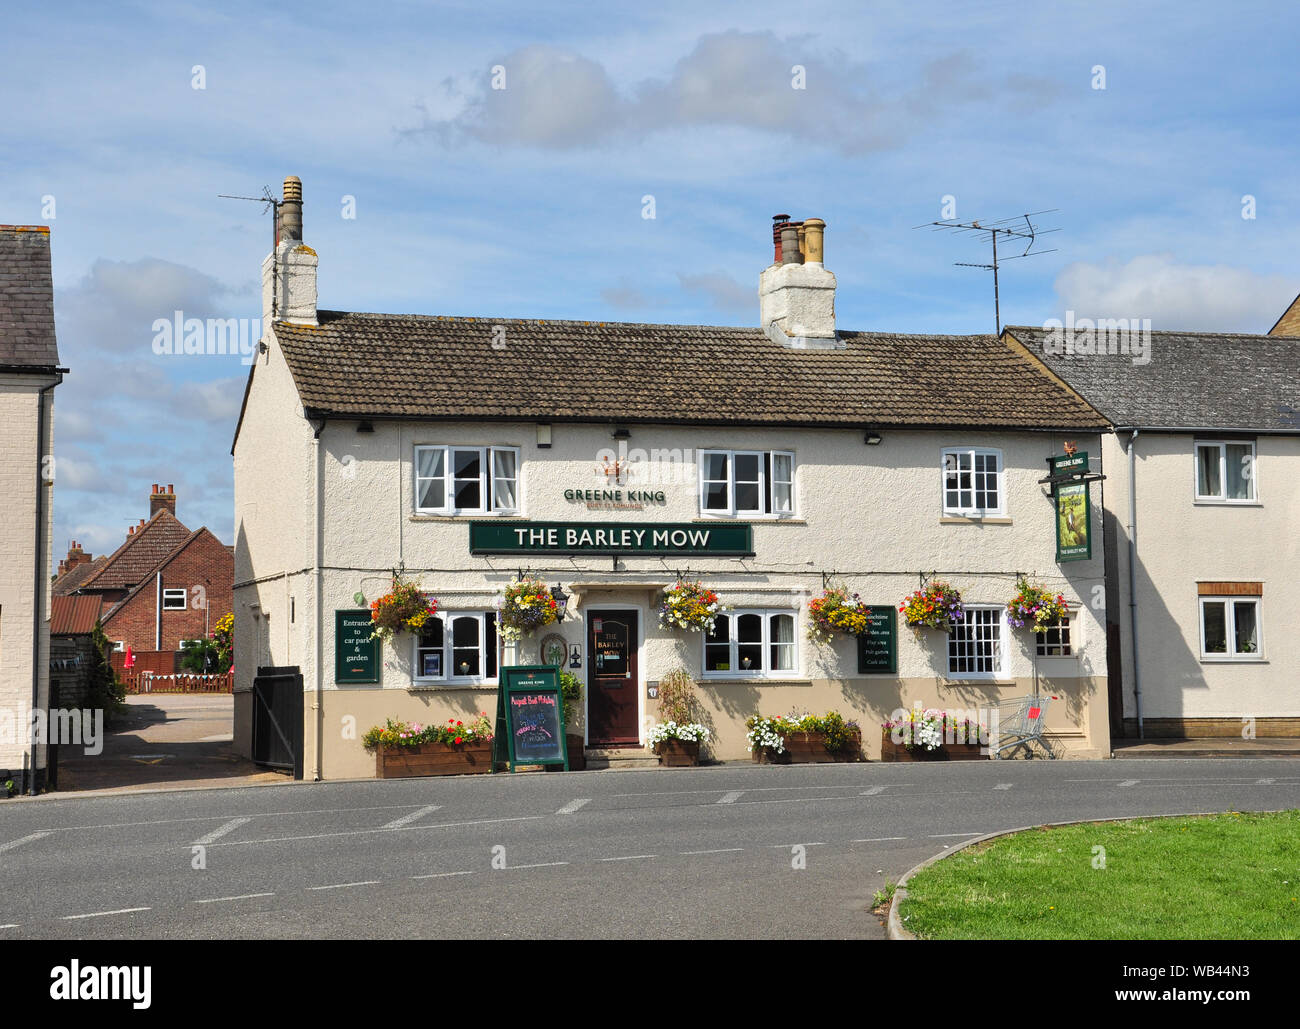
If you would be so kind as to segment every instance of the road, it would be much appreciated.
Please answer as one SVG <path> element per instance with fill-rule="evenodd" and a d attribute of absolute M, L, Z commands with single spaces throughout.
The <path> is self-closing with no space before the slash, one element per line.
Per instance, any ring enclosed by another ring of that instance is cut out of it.
<path fill-rule="evenodd" d="M 925 858 L 975 834 L 1049 821 L 1224 810 L 1274 810 L 1300 806 L 1300 766 L 1289 759 L 765 766 L 369 781 L 0 802 L 0 938 L 880 938 L 884 931 L 869 910 L 873 892 Z"/>

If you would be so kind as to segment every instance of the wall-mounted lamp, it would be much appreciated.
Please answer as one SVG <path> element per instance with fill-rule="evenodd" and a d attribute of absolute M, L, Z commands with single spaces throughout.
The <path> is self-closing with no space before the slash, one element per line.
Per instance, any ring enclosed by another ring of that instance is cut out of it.
<path fill-rule="evenodd" d="M 370 421 L 360 421 L 357 426 L 356 431 L 359 433 L 372 433 L 375 431 L 373 425 Z"/>
<path fill-rule="evenodd" d="M 550 593 L 557 605 L 557 622 L 564 620 L 569 595 L 563 590 L 562 585 L 558 584 L 550 589 Z"/>
<path fill-rule="evenodd" d="M 536 427 L 536 443 L 539 448 L 550 448 L 552 444 L 552 426 L 548 423 L 539 423 Z"/>
<path fill-rule="evenodd" d="M 881 435 L 871 430 L 867 430 L 864 435 L 864 444 L 873 446 L 878 445 L 883 441 Z"/>
<path fill-rule="evenodd" d="M 625 440 L 630 439 L 630 430 L 625 427 L 621 426 L 614 429 L 611 434 L 613 439 L 620 440 Z"/>

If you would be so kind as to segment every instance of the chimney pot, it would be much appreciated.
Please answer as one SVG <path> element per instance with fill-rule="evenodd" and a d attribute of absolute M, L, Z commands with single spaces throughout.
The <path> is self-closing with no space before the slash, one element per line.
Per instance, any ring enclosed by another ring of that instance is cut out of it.
<path fill-rule="evenodd" d="M 302 185 L 298 176 L 289 176 L 284 180 L 282 200 L 279 209 L 280 232 L 279 237 L 281 242 L 302 240 Z"/>
<path fill-rule="evenodd" d="M 168 484 L 165 492 L 160 486 L 156 485 L 150 501 L 150 519 L 165 507 L 172 515 L 176 515 L 176 498 L 172 484 Z"/>
<path fill-rule="evenodd" d="M 799 231 L 796 223 L 786 222 L 781 227 L 781 238 L 782 258 L 781 263 L 784 265 L 800 263 L 799 240 Z"/>
<path fill-rule="evenodd" d="M 804 243 L 805 262 L 824 264 L 824 239 L 825 223 L 823 219 L 815 218 L 805 220 L 802 239 Z"/>
<path fill-rule="evenodd" d="M 174 488 L 173 484 L 167 484 L 167 494 L 174 494 Z"/>

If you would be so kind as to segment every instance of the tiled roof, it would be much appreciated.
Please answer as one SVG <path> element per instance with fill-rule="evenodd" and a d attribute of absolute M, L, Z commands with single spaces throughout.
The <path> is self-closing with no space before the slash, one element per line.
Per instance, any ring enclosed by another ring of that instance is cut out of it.
<path fill-rule="evenodd" d="M 43 226 L 0 225 L 0 365 L 40 368 L 53 368 L 59 364 L 55 336 L 49 229 Z"/>
<path fill-rule="evenodd" d="M 123 596 L 104 612 L 103 619 L 105 625 L 133 598 L 142 590 L 149 587 L 156 573 L 161 571 L 176 558 L 195 540 L 208 531 L 205 526 L 188 533 L 181 541 L 165 554 L 152 566 L 144 570 L 136 584 Z"/>
<path fill-rule="evenodd" d="M 305 408 L 346 417 L 459 418 L 845 426 L 966 426 L 1079 430 L 1103 428 L 1105 420 L 1018 349 L 996 337 L 842 333 L 843 350 L 793 350 L 777 344 L 758 328 L 389 315 L 320 311 L 318 327 L 277 323 L 274 328 Z"/>
<path fill-rule="evenodd" d="M 1149 334 L 1149 363 L 1134 363 L 1134 352 L 1110 354 L 1054 354 L 1048 330 L 1010 325 L 1005 329 L 1117 426 L 1294 431 L 1300 433 L 1300 338 L 1268 335 L 1154 331 Z"/>
<path fill-rule="evenodd" d="M 105 562 L 100 568 L 82 582 L 79 588 L 83 590 L 103 590 L 130 589 L 138 584 L 164 559 L 176 550 L 190 536 L 190 532 L 167 508 L 162 508 L 143 526 L 137 529 Z"/>
<path fill-rule="evenodd" d="M 73 596 L 53 596 L 51 605 L 50 626 L 50 634 L 89 634 L 100 617 L 102 600 L 98 595 L 89 594 Z"/>
<path fill-rule="evenodd" d="M 90 561 L 78 564 L 58 576 L 52 585 L 52 593 L 56 596 L 73 594 L 87 578 L 100 570 L 108 559 L 102 555 Z"/>

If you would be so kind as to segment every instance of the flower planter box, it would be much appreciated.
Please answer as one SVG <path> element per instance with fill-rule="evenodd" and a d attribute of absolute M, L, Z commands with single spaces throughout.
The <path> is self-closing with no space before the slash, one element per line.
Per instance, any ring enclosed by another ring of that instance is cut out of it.
<path fill-rule="evenodd" d="M 670 767 L 686 767 L 699 765 L 700 742 L 696 741 L 688 741 L 673 739 L 666 739 L 655 744 L 655 753 L 659 756 L 660 765 Z"/>
<path fill-rule="evenodd" d="M 493 769 L 491 741 L 476 741 L 458 745 L 452 744 L 428 744 L 416 747 L 376 747 L 376 773 L 378 778 L 390 778 L 441 775 L 476 774 L 490 773 Z"/>
<path fill-rule="evenodd" d="M 928 750 L 920 745 L 915 745 L 909 750 L 906 746 L 894 743 L 889 732 L 883 734 L 881 761 L 888 762 L 957 761 L 962 760 L 987 760 L 989 755 L 982 753 L 980 744 L 944 744 L 934 750 Z"/>
<path fill-rule="evenodd" d="M 852 734 L 842 749 L 833 753 L 825 749 L 825 733 L 790 733 L 785 739 L 785 751 L 779 754 L 772 748 L 760 748 L 751 752 L 751 759 L 754 763 L 769 764 L 855 762 L 863 760 L 860 734 Z"/>

